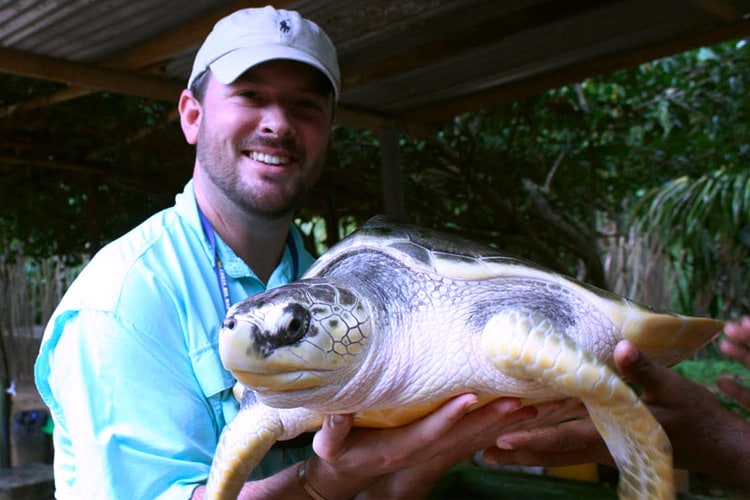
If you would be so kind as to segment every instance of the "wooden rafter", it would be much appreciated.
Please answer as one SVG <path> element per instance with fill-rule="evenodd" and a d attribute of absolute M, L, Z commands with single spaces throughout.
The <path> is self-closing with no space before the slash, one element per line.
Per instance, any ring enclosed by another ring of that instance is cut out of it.
<path fill-rule="evenodd" d="M 738 8 L 729 0 L 689 0 L 694 4 L 706 12 L 716 16 L 726 21 L 734 21 L 739 20 L 742 16 L 742 11 Z"/>
<path fill-rule="evenodd" d="M 211 29 L 217 20 L 238 9 L 263 5 L 267 2 L 258 1 L 239 0 L 209 13 L 103 61 L 98 65 L 85 65 L 50 58 L 46 60 L 53 63 L 55 73 L 47 76 L 36 55 L 29 53 L 25 56 L 19 50 L 6 62 L 6 53 L 0 52 L 0 72 L 5 72 L 30 76 L 37 78 L 70 83 L 71 87 L 47 96 L 41 96 L 0 109 L 0 116 L 11 114 L 17 110 L 37 108 L 79 97 L 101 90 L 120 91 L 108 86 L 112 79 L 123 73 L 109 74 L 106 69 L 137 70 L 169 58 L 170 54 L 181 51 L 199 43 Z M 174 90 L 176 83 L 171 82 L 158 85 L 155 81 L 143 89 L 139 87 L 135 79 L 122 84 L 126 88 L 123 93 L 155 99 L 175 100 L 184 85 L 180 83 L 180 88 L 175 95 Z M 88 77 L 85 84 L 75 79 L 76 69 L 84 69 Z M 20 62 L 22 69 L 28 69 L 31 73 L 22 73 L 12 66 L 12 62 Z M 287 1 L 275 2 L 279 8 L 291 2 Z"/>
<path fill-rule="evenodd" d="M 66 83 L 95 91 L 104 90 L 126 94 L 147 96 L 153 99 L 162 100 L 176 100 L 184 86 L 173 81 L 150 76 L 140 75 L 127 71 L 103 68 L 97 66 L 69 61 L 13 49 L 0 47 L 0 71 L 35 78 Z"/>
<path fill-rule="evenodd" d="M 727 40 L 735 39 L 750 35 L 750 20 L 739 20 L 720 28 L 666 42 L 656 46 L 645 47 L 639 50 L 632 50 L 619 54 L 607 54 L 606 56 L 543 74 L 536 74 L 531 77 L 455 99 L 442 102 L 439 107 L 432 106 L 405 114 L 405 120 L 425 123 L 438 122 L 460 113 L 477 110 L 512 100 L 533 96 L 547 90 L 579 81 L 583 79 L 629 67 L 700 47 L 712 45 Z"/>

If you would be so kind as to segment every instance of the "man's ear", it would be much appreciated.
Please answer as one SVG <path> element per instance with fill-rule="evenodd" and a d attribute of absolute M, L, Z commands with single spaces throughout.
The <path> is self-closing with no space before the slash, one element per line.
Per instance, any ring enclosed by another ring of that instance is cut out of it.
<path fill-rule="evenodd" d="M 189 89 L 184 89 L 181 94 L 178 105 L 178 109 L 180 116 L 180 121 L 182 130 L 187 142 L 192 145 L 196 144 L 198 137 L 198 133 L 202 116 L 202 108 L 201 104 L 193 95 Z"/>

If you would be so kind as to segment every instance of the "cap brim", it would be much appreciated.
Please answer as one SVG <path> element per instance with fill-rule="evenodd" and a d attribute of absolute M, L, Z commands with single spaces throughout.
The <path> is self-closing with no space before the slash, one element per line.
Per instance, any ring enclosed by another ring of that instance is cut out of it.
<path fill-rule="evenodd" d="M 313 66 L 324 74 L 331 83 L 334 93 L 334 98 L 338 101 L 338 83 L 329 70 L 314 57 L 303 51 L 284 45 L 270 45 L 262 47 L 244 48 L 231 51 L 209 65 L 212 72 L 219 82 L 226 85 L 233 82 L 249 69 L 259 64 L 273 60 L 283 59 L 301 62 Z"/>

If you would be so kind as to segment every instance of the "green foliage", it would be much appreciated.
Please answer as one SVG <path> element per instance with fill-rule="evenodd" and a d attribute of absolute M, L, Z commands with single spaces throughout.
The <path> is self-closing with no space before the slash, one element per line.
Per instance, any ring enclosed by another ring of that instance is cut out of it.
<path fill-rule="evenodd" d="M 604 272 L 601 266 L 606 241 L 627 232 L 632 221 L 626 217 L 629 208 L 646 192 L 680 177 L 694 179 L 716 168 L 742 172 L 747 158 L 747 83 L 750 76 L 750 59 L 743 43 L 730 43 L 694 51 L 553 90 L 537 97 L 456 118 L 432 138 L 405 140 L 402 149 L 409 216 L 418 222 L 459 232 L 529 257 L 551 267 L 604 286 Z M 687 292 L 695 291 L 696 280 L 686 280 Z M 711 265 L 711 259 L 704 258 L 699 265 Z M 693 307 L 684 303 L 686 313 Z"/>
<path fill-rule="evenodd" d="M 174 104 L 153 102 L 135 97 L 98 93 L 34 110 L 20 110 L 0 120 L 0 130 L 4 120 L 14 120 L 0 147 L 0 199 L 4 202 L 0 215 L 0 255 L 6 255 L 21 247 L 27 256 L 43 258 L 58 254 L 77 261 L 84 252 L 94 252 L 103 244 L 118 236 L 155 211 L 172 203 L 175 193 L 189 176 L 192 163 L 192 151 L 184 142 L 176 124 L 168 120 Z M 62 86 L 18 77 L 0 78 L 0 105 L 20 103 L 37 92 L 50 92 Z"/>
<path fill-rule="evenodd" d="M 442 476 L 427 497 L 429 499 L 469 499 L 479 500 L 538 499 L 573 498 L 580 500 L 615 500 L 617 496 L 616 484 L 606 484 L 606 481 L 597 482 L 538 475 L 534 475 L 524 472 L 509 470 L 501 468 L 497 470 L 464 462 L 455 466 Z"/>
<path fill-rule="evenodd" d="M 700 359 L 692 359 L 683 361 L 674 367 L 677 372 L 686 377 L 711 389 L 720 401 L 722 405 L 746 418 L 750 417 L 750 409 L 746 408 L 716 389 L 716 381 L 719 376 L 727 374 L 737 376 L 740 381 L 750 381 L 750 369 L 742 364 L 736 361 L 724 359 L 702 358 Z"/>
<path fill-rule="evenodd" d="M 689 227 L 669 248 L 681 287 L 671 303 L 681 311 L 719 314 L 744 310 L 741 300 L 727 296 L 745 289 L 725 287 L 732 266 L 748 267 L 737 245 L 750 239 L 745 216 L 748 204 L 746 175 L 750 68 L 747 45 L 733 42 L 681 54 L 563 87 L 532 98 L 455 118 L 431 137 L 403 138 L 401 146 L 407 213 L 410 220 L 490 243 L 601 286 L 607 286 L 602 262 L 606 250 L 635 227 L 646 235 L 671 241 L 677 228 Z M 335 158 L 328 180 L 337 186 L 324 198 L 337 200 L 327 208 L 326 221 L 348 216 L 360 221 L 377 210 L 378 165 L 377 138 L 371 134 L 341 130 L 334 144 Z M 649 194 L 665 186 L 689 185 L 715 171 L 738 177 L 721 183 L 704 181 L 691 200 L 710 200 L 704 205 L 684 200 L 670 204 Z M 727 292 L 707 299 L 703 289 L 710 286 Z M 334 197 L 336 193 L 350 193 L 358 199 L 353 204 Z M 717 254 L 729 255 L 716 270 Z M 632 217 L 628 211 L 637 204 L 638 210 Z M 652 211 L 642 210 L 650 199 Z M 683 242 L 691 249 L 686 258 Z"/>
<path fill-rule="evenodd" d="M 27 257 L 44 258 L 54 255 L 61 255 L 76 263 L 82 254 L 95 252 L 101 244 L 114 238 L 131 228 L 135 220 L 144 218 L 165 205 L 165 199 L 157 196 L 118 189 L 108 184 L 97 184 L 94 180 L 86 178 L 76 180 L 58 178 L 55 184 L 39 182 L 40 173 L 34 169 L 28 169 L 28 176 L 15 176 L 16 183 L 12 186 L 0 184 L 0 196 L 9 207 L 0 216 L 0 255 L 10 255 L 21 248 Z M 122 211 L 117 207 L 128 207 Z"/>
<path fill-rule="evenodd" d="M 737 316 L 750 310 L 750 242 L 748 236 L 750 225 L 750 171 L 721 169 L 695 178 L 684 176 L 646 192 L 632 211 L 633 223 L 640 233 L 665 242 L 662 251 L 667 255 L 678 278 L 676 296 L 682 310 L 691 311 L 726 317 Z"/>

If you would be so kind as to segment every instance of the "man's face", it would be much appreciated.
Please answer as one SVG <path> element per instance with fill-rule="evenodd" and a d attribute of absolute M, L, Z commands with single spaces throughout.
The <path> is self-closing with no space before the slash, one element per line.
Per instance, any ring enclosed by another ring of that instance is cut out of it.
<path fill-rule="evenodd" d="M 253 67 L 232 84 L 224 85 L 210 77 L 204 96 L 196 146 L 198 167 L 204 170 L 209 180 L 233 202 L 248 213 L 272 219 L 291 215 L 320 176 L 324 163 L 332 122 L 333 109 L 332 96 L 327 90 L 325 77 L 311 66 L 292 61 L 276 60 Z"/>

